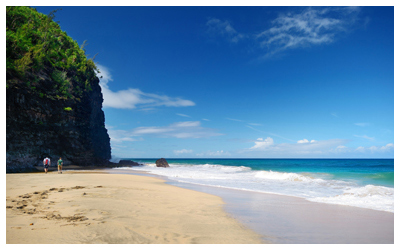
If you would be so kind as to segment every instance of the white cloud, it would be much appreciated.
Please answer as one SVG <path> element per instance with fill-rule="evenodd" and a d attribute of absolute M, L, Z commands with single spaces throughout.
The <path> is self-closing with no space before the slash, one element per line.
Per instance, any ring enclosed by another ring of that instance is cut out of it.
<path fill-rule="evenodd" d="M 385 153 L 390 152 L 394 150 L 394 145 L 393 143 L 389 143 L 384 146 L 378 147 L 380 146 L 363 147 L 361 146 L 355 149 L 356 152 L 365 153 L 373 153 L 371 154 L 378 153 Z"/>
<path fill-rule="evenodd" d="M 269 137 L 266 139 L 258 138 L 254 143 L 256 144 L 252 147 L 241 151 L 238 153 L 261 152 L 263 156 L 268 157 L 305 157 L 309 156 L 316 157 L 321 155 L 328 154 L 331 150 L 343 145 L 343 144 L 347 143 L 347 140 L 339 139 L 333 139 L 329 140 L 319 141 L 312 140 L 312 142 L 304 139 L 309 142 L 297 143 L 288 143 L 274 144 L 273 139 Z"/>
<path fill-rule="evenodd" d="M 176 115 L 184 117 L 186 117 L 190 118 L 190 116 L 188 115 L 177 113 Z"/>
<path fill-rule="evenodd" d="M 110 139 L 111 143 L 112 142 L 118 143 L 123 142 L 140 141 L 144 139 L 142 138 L 135 138 L 128 132 L 124 130 L 114 130 L 107 127 L 108 132 Z"/>
<path fill-rule="evenodd" d="M 228 21 L 222 21 L 218 19 L 214 18 L 211 19 L 210 18 L 206 24 L 208 28 L 208 32 L 211 34 L 222 36 L 226 38 L 231 42 L 236 43 L 245 37 L 244 35 L 237 32 L 231 25 Z"/>
<path fill-rule="evenodd" d="M 365 148 L 361 146 L 360 146 L 356 148 L 355 151 L 362 152 L 362 153 L 365 152 Z"/>
<path fill-rule="evenodd" d="M 386 146 L 382 146 L 381 149 L 382 150 L 387 150 L 394 149 L 394 144 L 392 143 L 387 144 Z"/>
<path fill-rule="evenodd" d="M 97 65 L 100 71 L 97 75 L 100 80 L 100 84 L 104 100 L 103 105 L 104 108 L 132 109 L 139 107 L 146 109 L 159 106 L 174 107 L 180 107 L 193 106 L 196 104 L 189 100 L 182 99 L 178 97 L 171 97 L 164 95 L 160 95 L 149 93 L 145 93 L 138 89 L 134 89 L 130 88 L 125 90 L 120 90 L 115 92 L 109 89 L 108 83 L 113 80 L 112 76 L 110 73 L 109 69 L 101 65 Z"/>
<path fill-rule="evenodd" d="M 228 120 L 240 122 L 245 122 L 245 121 L 237 119 L 229 118 L 225 118 Z"/>
<path fill-rule="evenodd" d="M 360 7 L 309 7 L 301 9 L 303 10 L 299 13 L 290 12 L 281 14 L 271 22 L 269 26 L 262 29 L 255 34 L 246 34 L 237 32 L 229 21 L 222 21 L 216 18 L 209 19 L 206 23 L 208 34 L 221 36 L 234 43 L 246 39 L 250 42 L 258 45 L 264 51 L 264 57 L 268 57 L 280 52 L 290 49 L 320 45 L 331 43 L 337 39 L 338 35 L 349 31 L 358 20 L 358 15 L 360 11 Z"/>
<path fill-rule="evenodd" d="M 183 154 L 188 154 L 193 153 L 193 150 L 181 149 L 183 150 L 174 150 L 174 152 L 176 155 Z"/>
<path fill-rule="evenodd" d="M 222 150 L 218 151 L 209 151 L 201 153 L 196 154 L 196 156 L 203 157 L 213 157 L 230 156 L 231 154 L 229 152 Z"/>
<path fill-rule="evenodd" d="M 128 131 L 120 130 L 109 130 L 110 136 L 118 133 L 119 137 L 115 136 L 116 138 L 120 138 L 119 141 L 123 140 L 128 141 L 130 137 L 133 141 L 136 137 L 147 136 L 165 137 L 180 138 L 205 138 L 222 135 L 222 134 L 215 132 L 214 129 L 202 127 L 200 121 L 189 121 L 185 122 L 181 122 L 170 124 L 169 126 L 159 127 L 155 126 L 151 127 L 138 127 L 134 129 Z"/>
<path fill-rule="evenodd" d="M 254 127 L 250 127 L 252 126 L 261 126 L 263 125 L 259 123 L 252 123 L 247 121 L 236 119 L 231 118 L 227 118 L 225 119 L 238 122 L 247 123 L 248 125 L 252 125 L 251 126 L 246 126 L 247 127 L 251 128 L 252 129 L 257 131 L 257 129 L 252 128 Z"/>
<path fill-rule="evenodd" d="M 369 126 L 369 123 L 354 123 L 354 125 L 362 127 Z"/>
<path fill-rule="evenodd" d="M 255 145 L 249 149 L 252 150 L 264 150 L 266 149 L 274 143 L 272 138 L 268 137 L 264 140 L 262 139 L 264 138 L 258 138 L 255 142 L 254 141 Z"/>
<path fill-rule="evenodd" d="M 375 146 L 365 147 L 361 146 L 356 148 L 345 146 L 351 140 L 341 139 L 333 139 L 317 141 L 313 140 L 310 141 L 306 139 L 300 140 L 294 143 L 282 143 L 276 144 L 272 138 L 268 137 L 267 139 L 259 138 L 253 142 L 254 146 L 238 151 L 237 155 L 249 157 L 278 158 L 283 157 L 298 157 L 302 158 L 307 157 L 322 157 L 322 158 L 340 155 L 342 157 L 386 157 L 394 152 L 394 143 L 389 143 L 383 146 Z"/>
<path fill-rule="evenodd" d="M 201 121 L 185 121 L 187 122 L 181 122 L 175 123 L 173 124 L 177 127 L 199 127 L 201 123 L 199 122 Z"/>
<path fill-rule="evenodd" d="M 378 146 L 375 150 L 375 147 L 373 150 L 376 151 L 381 152 L 385 152 L 390 151 L 394 149 L 394 144 L 392 143 L 390 143 L 384 146 L 379 147 L 378 149 Z M 372 151 L 372 149 L 370 150 Z"/>
<path fill-rule="evenodd" d="M 366 135 L 361 135 L 363 136 L 357 135 L 353 135 L 356 137 L 362 138 L 370 140 L 374 140 L 374 138 L 372 137 L 370 137 Z"/>
<path fill-rule="evenodd" d="M 173 128 L 169 127 L 138 127 L 140 128 L 136 128 L 132 133 L 132 135 L 136 135 L 136 136 L 140 135 L 155 134 L 165 134 L 169 132 L 173 132 L 174 130 Z"/>
<path fill-rule="evenodd" d="M 351 149 L 343 145 L 340 145 L 335 148 L 331 148 L 333 149 L 329 150 L 329 152 L 337 154 L 338 153 L 342 153 L 340 154 L 351 152 Z"/>
<path fill-rule="evenodd" d="M 257 34 L 261 47 L 268 49 L 268 56 L 287 49 L 302 47 L 313 45 L 318 45 L 330 43 L 334 41 L 337 34 L 347 30 L 347 27 L 353 23 L 359 11 L 359 8 L 323 7 L 325 8 L 307 8 L 300 13 L 288 13 L 282 14 L 277 18 L 272 21 L 272 27 Z"/>
<path fill-rule="evenodd" d="M 96 65 L 100 72 L 101 73 L 97 73 L 97 77 L 99 77 L 100 82 L 99 84 L 103 87 L 109 88 L 108 87 L 108 83 L 113 80 L 112 76 L 108 68 L 104 66 L 98 64 Z"/>
<path fill-rule="evenodd" d="M 317 141 L 315 140 L 308 141 L 307 139 L 306 139 L 301 140 L 297 141 L 297 143 L 313 143 Z"/>
<path fill-rule="evenodd" d="M 205 138 L 222 135 L 222 134 L 216 132 L 214 129 L 202 127 L 200 121 L 191 121 L 187 122 L 181 122 L 170 124 L 169 126 L 159 127 L 154 126 L 152 127 L 138 127 L 134 129 L 128 130 L 119 130 L 112 127 L 107 127 L 108 132 L 110 139 L 113 148 L 121 147 L 121 143 L 131 142 L 138 141 L 143 141 L 145 136 L 151 136 L 165 138 L 180 138 L 184 139 L 189 138 Z M 183 150 L 179 153 L 185 153 Z M 187 150 L 186 153 L 190 153 Z"/>

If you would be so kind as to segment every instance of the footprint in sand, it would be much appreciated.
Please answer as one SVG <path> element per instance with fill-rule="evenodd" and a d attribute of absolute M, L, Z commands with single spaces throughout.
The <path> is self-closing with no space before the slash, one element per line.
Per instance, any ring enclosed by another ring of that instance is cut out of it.
<path fill-rule="evenodd" d="M 6 201 L 16 203 L 15 205 L 8 204 L 6 207 L 7 209 L 11 209 L 20 213 L 28 214 L 32 214 L 43 213 L 42 209 L 39 208 L 43 206 L 40 202 L 39 200 L 48 199 L 51 191 L 65 192 L 74 189 L 83 189 L 88 187 L 82 186 L 77 186 L 69 188 L 57 188 L 53 187 L 48 190 L 40 191 L 34 191 L 34 192 L 22 195 L 19 195 L 17 199 L 13 199 L 8 196 Z M 76 222 L 81 222 L 89 220 L 88 218 L 80 213 L 76 214 L 72 216 L 62 216 L 59 214 L 53 214 L 57 211 L 48 213 L 44 218 L 50 220 L 65 220 L 68 222 L 74 222 L 66 225 L 76 224 Z M 55 201 L 49 201 L 48 205 L 55 205 Z M 101 188 L 104 186 L 97 186 L 94 188 Z M 108 213 L 106 212 L 102 212 L 103 215 Z M 86 222 L 85 225 L 89 225 L 91 224 Z M 45 209 L 50 209 L 50 207 L 46 207 Z M 15 227 L 16 229 L 20 229 L 20 227 Z M 83 193 L 83 195 L 87 195 L 87 193 Z M 37 204 L 35 201 L 39 201 Z M 30 205 L 32 207 L 26 207 Z M 104 221 L 99 223 L 105 223 Z M 78 205 L 72 205 L 75 206 L 80 206 Z"/>

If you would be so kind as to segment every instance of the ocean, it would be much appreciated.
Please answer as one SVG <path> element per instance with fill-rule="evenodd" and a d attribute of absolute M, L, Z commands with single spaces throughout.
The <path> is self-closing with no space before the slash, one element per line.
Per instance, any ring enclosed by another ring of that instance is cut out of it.
<path fill-rule="evenodd" d="M 156 159 L 124 158 L 144 164 L 143 166 L 123 168 L 135 171 L 143 171 L 148 173 L 165 177 L 176 182 L 263 193 L 274 194 L 303 198 L 309 201 L 358 207 L 394 213 L 394 159 L 167 159 L 171 168 L 158 168 L 155 164 Z"/>

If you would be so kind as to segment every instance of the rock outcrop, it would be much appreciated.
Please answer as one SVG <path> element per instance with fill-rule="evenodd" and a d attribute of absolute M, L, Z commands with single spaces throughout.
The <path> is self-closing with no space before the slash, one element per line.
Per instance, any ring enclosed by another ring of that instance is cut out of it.
<path fill-rule="evenodd" d="M 125 166 L 138 166 L 142 165 L 138 163 L 130 160 L 120 160 L 118 164 L 118 166 L 124 167 Z"/>
<path fill-rule="evenodd" d="M 7 143 L 6 148 L 7 172 L 13 172 L 30 171 L 34 165 L 42 165 L 42 161 L 47 155 L 52 161 L 53 166 L 59 157 L 64 158 L 64 164 L 87 165 L 105 164 L 111 157 L 110 139 L 105 128 L 105 119 L 102 109 L 102 95 L 98 81 L 92 83 L 92 91 L 84 95 L 80 102 L 54 100 L 50 98 L 41 98 L 22 86 L 18 88 L 7 89 L 6 134 Z M 51 84 L 50 80 L 45 78 L 42 85 Z M 66 111 L 63 107 L 70 107 L 71 111 Z"/>
<path fill-rule="evenodd" d="M 92 60 L 86 58 L 83 50 L 52 21 L 52 16 L 46 16 L 28 7 L 7 7 L 7 65 L 6 78 L 6 172 L 17 172 L 36 171 L 35 165 L 41 166 L 44 158 L 49 157 L 53 167 L 61 156 L 65 165 L 73 164 L 83 166 L 106 165 L 111 157 L 110 139 L 105 126 L 105 119 L 102 107 L 103 99 L 98 79 L 95 72 L 96 66 Z"/>
<path fill-rule="evenodd" d="M 165 160 L 167 159 L 161 158 L 157 160 L 156 161 L 156 166 L 159 167 L 169 167 L 169 165 L 167 161 Z"/>

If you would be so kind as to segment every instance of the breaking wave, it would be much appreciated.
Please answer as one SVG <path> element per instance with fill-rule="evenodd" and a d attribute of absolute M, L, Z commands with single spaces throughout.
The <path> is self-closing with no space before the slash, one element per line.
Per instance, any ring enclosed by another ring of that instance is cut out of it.
<path fill-rule="evenodd" d="M 196 165 L 184 164 L 170 164 L 170 168 L 159 168 L 152 164 L 148 163 L 141 167 L 131 167 L 127 169 L 143 171 L 153 174 L 167 177 L 172 180 L 182 182 L 194 184 L 228 188 L 242 190 L 300 197 L 315 202 L 344 205 L 366 208 L 383 211 L 394 212 L 394 188 L 372 185 L 361 186 L 351 181 L 337 180 L 330 178 L 328 173 L 321 174 L 311 173 L 298 173 L 273 171 L 255 170 L 245 166 L 230 166 L 211 164 L 200 164 Z"/>

